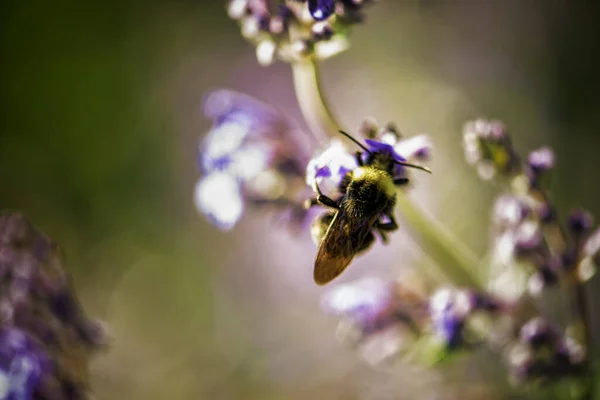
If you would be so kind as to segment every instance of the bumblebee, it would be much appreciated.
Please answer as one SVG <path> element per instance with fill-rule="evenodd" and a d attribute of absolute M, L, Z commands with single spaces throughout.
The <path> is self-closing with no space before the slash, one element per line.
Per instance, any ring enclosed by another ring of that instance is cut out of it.
<path fill-rule="evenodd" d="M 387 242 L 387 233 L 399 229 L 393 214 L 396 197 L 396 186 L 408 184 L 408 178 L 395 178 L 396 164 L 432 172 L 427 168 L 400 161 L 392 146 L 369 140 L 366 143 L 376 150 L 370 150 L 347 133 L 339 132 L 354 142 L 368 155 L 365 159 L 362 151 L 356 151 L 355 156 L 358 167 L 347 173 L 338 187 L 341 195 L 337 201 L 323 194 L 315 180 L 313 187 L 316 197 L 308 200 L 307 206 L 321 205 L 332 210 L 320 218 L 321 223 L 330 223 L 320 242 L 314 266 L 314 282 L 319 285 L 325 285 L 341 274 L 349 265 L 356 253 L 366 250 L 374 241 L 374 230 L 380 235 L 384 243 Z"/>

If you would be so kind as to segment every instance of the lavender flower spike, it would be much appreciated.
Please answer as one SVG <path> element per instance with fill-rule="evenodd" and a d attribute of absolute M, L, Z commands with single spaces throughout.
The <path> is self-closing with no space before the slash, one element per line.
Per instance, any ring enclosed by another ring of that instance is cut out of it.
<path fill-rule="evenodd" d="M 295 198 L 296 193 L 303 189 L 303 169 L 307 158 L 305 144 L 299 141 L 288 121 L 275 109 L 249 96 L 228 90 L 222 89 L 212 92 L 207 96 L 204 106 L 205 115 L 213 120 L 213 125 L 201 142 L 199 148 L 199 161 L 203 176 L 196 184 L 194 198 L 198 211 L 217 227 L 226 231 L 234 227 L 243 215 L 247 205 L 269 205 L 286 209 L 301 209 L 301 202 Z"/>
<path fill-rule="evenodd" d="M 89 390 L 89 381 L 87 365 L 92 353 L 106 344 L 105 332 L 97 322 L 89 319 L 83 312 L 69 283 L 69 277 L 62 267 L 62 258 L 57 246 L 47 237 L 32 226 L 21 214 L 5 213 L 0 218 L 0 303 L 2 307 L 0 334 L 0 398 L 13 400 L 44 399 L 85 399 Z"/>
<path fill-rule="evenodd" d="M 321 303 L 323 310 L 327 313 L 341 318 L 338 328 L 338 336 L 341 341 L 352 346 L 358 346 L 366 360 L 372 364 L 378 364 L 408 349 L 410 344 L 416 339 L 418 332 L 418 319 L 423 313 L 423 299 L 414 293 L 401 286 L 398 282 L 384 280 L 374 277 L 367 277 L 352 283 L 338 285 L 333 287 L 323 295 Z"/>
<path fill-rule="evenodd" d="M 512 177 L 519 172 L 520 166 L 520 160 L 513 148 L 509 136 L 504 127 L 499 121 L 490 121 L 483 119 L 479 119 L 465 124 L 464 131 L 464 146 L 466 159 L 468 163 L 475 166 L 481 178 L 488 180 L 496 176 Z"/>
<path fill-rule="evenodd" d="M 447 288 L 440 288 L 430 297 L 429 308 L 432 334 L 449 350 L 472 346 L 478 344 L 488 337 L 493 324 L 489 322 L 485 324 L 472 324 L 477 316 L 489 319 L 497 316 L 503 307 L 501 302 L 488 294 L 476 292 L 468 289 L 458 290 Z"/>
<path fill-rule="evenodd" d="M 305 1 L 289 0 L 277 6 L 271 6 L 267 0 L 233 0 L 229 2 L 228 13 L 231 18 L 239 22 L 243 36 L 256 46 L 257 59 L 261 65 L 266 66 L 278 59 L 288 62 L 298 62 L 307 60 L 312 58 L 325 59 L 335 55 L 349 48 L 347 33 L 349 27 L 364 20 L 363 7 L 372 1 L 366 0 L 313 0 Z"/>

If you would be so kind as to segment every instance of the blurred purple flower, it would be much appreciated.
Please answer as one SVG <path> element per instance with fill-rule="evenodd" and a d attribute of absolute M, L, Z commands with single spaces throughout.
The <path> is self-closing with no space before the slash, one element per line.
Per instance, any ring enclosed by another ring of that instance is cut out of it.
<path fill-rule="evenodd" d="M 2 325 L 0 329 L 0 392 L 6 396 L 1 398 L 24 400 L 36 398 L 53 399 L 81 399 L 89 389 L 87 363 L 92 353 L 106 345 L 106 336 L 102 326 L 84 313 L 69 282 L 69 276 L 63 267 L 62 256 L 57 245 L 49 238 L 32 226 L 22 215 L 15 213 L 6 213 L 0 216 L 0 298 Z"/>
<path fill-rule="evenodd" d="M 316 182 L 322 190 L 325 194 L 333 195 L 338 193 L 338 188 L 346 174 L 352 170 L 358 167 L 357 161 L 340 139 L 332 139 L 324 150 L 311 159 L 308 163 L 306 170 L 306 184 L 313 189 Z"/>
<path fill-rule="evenodd" d="M 338 316 L 352 319 L 361 327 L 364 332 L 370 332 L 381 326 L 385 323 L 389 322 L 387 313 L 392 305 L 394 298 L 394 288 L 392 283 L 376 278 L 365 278 L 350 284 L 342 284 L 334 287 L 323 295 L 321 303 L 323 308 L 327 313 Z"/>
<path fill-rule="evenodd" d="M 12 328 L 4 327 L 0 329 L 0 398 L 8 400 L 28 400 L 34 398 L 34 393 L 39 393 L 38 388 L 43 376 L 49 373 L 50 369 L 50 363 L 43 350 L 28 337 L 26 333 L 17 328 Z"/>
<path fill-rule="evenodd" d="M 228 7 L 228 13 L 231 18 L 239 22 L 242 35 L 256 46 L 256 54 L 258 62 L 264 66 L 272 64 L 276 58 L 288 62 L 298 62 L 310 58 L 325 59 L 333 56 L 345 50 L 350 46 L 347 37 L 349 27 L 364 20 L 363 6 L 373 1 L 369 0 L 304 0 L 288 1 L 284 4 L 275 5 L 266 0 L 230 0 Z"/>
<path fill-rule="evenodd" d="M 509 136 L 505 129 L 504 125 L 498 121 L 491 121 L 484 119 L 479 119 L 474 121 L 470 121 L 465 124 L 464 131 L 463 140 L 466 159 L 468 163 L 475 166 L 481 178 L 488 180 L 498 176 L 511 177 L 520 171 L 520 160 L 517 154 L 514 150 Z"/>
<path fill-rule="evenodd" d="M 195 203 L 199 211 L 207 217 L 211 223 L 224 230 L 229 230 L 239 221 L 248 203 L 259 205 L 294 206 L 296 192 L 303 188 L 302 181 L 304 166 L 308 158 L 299 137 L 295 135 L 286 119 L 273 108 L 249 96 L 228 90 L 223 89 L 212 92 L 208 95 L 204 105 L 205 116 L 213 119 L 213 125 L 202 141 L 199 148 L 200 164 L 203 174 L 195 188 Z"/>
<path fill-rule="evenodd" d="M 345 145 L 342 139 L 331 139 L 327 147 L 309 161 L 306 172 L 306 184 L 313 188 L 316 181 L 324 193 L 333 196 L 339 193 L 338 188 L 347 173 L 358 167 L 355 153 L 348 148 L 354 144 Z M 404 139 L 388 127 L 379 130 L 376 120 L 366 119 L 361 125 L 358 131 L 366 137 L 365 142 L 366 146 L 370 151 L 388 154 L 398 161 L 427 160 L 431 149 L 431 145 L 425 134 Z M 394 178 L 405 177 L 406 173 L 406 167 L 396 164 Z M 367 161 L 369 154 L 362 153 L 363 162 Z"/>
<path fill-rule="evenodd" d="M 542 318 L 537 317 L 528 321 L 520 328 L 518 336 L 508 349 L 507 354 L 507 360 L 512 377 L 518 382 L 523 382 L 536 380 L 549 382 L 556 379 L 580 374 L 584 371 L 583 367 L 586 357 L 584 348 L 571 338 L 560 333 L 558 329 Z"/>
<path fill-rule="evenodd" d="M 429 307 L 431 326 L 435 337 L 442 342 L 447 349 L 455 349 L 474 345 L 488 336 L 490 332 L 471 332 L 469 322 L 474 315 L 478 314 L 490 317 L 496 316 L 503 308 L 500 301 L 489 295 L 465 289 L 459 290 L 448 288 L 440 288 L 430 298 Z M 491 329 L 491 325 L 486 328 Z"/>
<path fill-rule="evenodd" d="M 425 314 L 425 306 L 424 299 L 407 288 L 394 281 L 386 281 L 373 277 L 368 277 L 351 283 L 334 286 L 323 295 L 321 303 L 323 310 L 327 313 L 341 318 L 338 327 L 338 332 L 340 340 L 353 346 L 361 346 L 363 354 L 366 360 L 373 364 L 377 364 L 408 349 L 409 344 L 414 341 L 419 333 L 420 320 Z"/>
<path fill-rule="evenodd" d="M 320 21 L 324 20 L 330 17 L 335 11 L 336 4 L 336 0 L 308 0 L 308 7 L 310 12 L 312 16 L 315 20 Z"/>

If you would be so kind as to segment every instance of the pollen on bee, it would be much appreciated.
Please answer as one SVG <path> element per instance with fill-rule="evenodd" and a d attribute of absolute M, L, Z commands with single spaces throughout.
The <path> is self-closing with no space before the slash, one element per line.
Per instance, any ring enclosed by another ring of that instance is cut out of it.
<path fill-rule="evenodd" d="M 385 194 L 390 196 L 395 193 L 395 187 L 392 179 L 390 175 L 383 171 L 377 168 L 367 166 L 365 167 L 359 167 L 353 170 L 352 174 L 353 180 L 358 181 L 365 180 L 370 181 L 377 184 Z"/>
<path fill-rule="evenodd" d="M 367 170 L 363 167 L 358 167 L 352 171 L 352 175 L 353 179 L 358 180 L 364 179 L 367 178 Z"/>

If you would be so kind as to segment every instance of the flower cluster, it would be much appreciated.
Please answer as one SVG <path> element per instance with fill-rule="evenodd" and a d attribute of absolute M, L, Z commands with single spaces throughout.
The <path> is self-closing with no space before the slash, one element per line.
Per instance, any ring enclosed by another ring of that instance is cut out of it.
<path fill-rule="evenodd" d="M 500 123 L 480 120 L 466 124 L 464 134 L 467 159 L 475 164 L 484 179 L 494 176 L 504 178 L 508 190 L 497 197 L 492 214 L 492 241 L 489 289 L 494 294 L 514 303 L 531 296 L 542 301 L 541 295 L 551 286 L 566 291 L 566 298 L 576 298 L 576 322 L 566 327 L 553 326 L 552 321 L 534 317 L 538 304 L 533 302 L 534 318 L 521 326 L 519 337 L 513 342 L 509 365 L 517 381 L 552 379 L 570 375 L 575 371 L 582 371 L 587 360 L 588 333 L 580 334 L 578 340 L 561 333 L 581 325 L 590 328 L 582 285 L 593 276 L 598 265 L 600 248 L 600 230 L 593 231 L 593 218 L 588 212 L 581 210 L 572 210 L 563 221 L 549 194 L 550 176 L 555 164 L 555 158 L 551 149 L 543 147 L 532 152 L 526 157 L 520 157 L 510 144 L 510 138 Z M 493 173 L 482 173 L 482 169 Z"/>
<path fill-rule="evenodd" d="M 490 334 L 495 320 L 510 310 L 503 302 L 487 294 L 468 289 L 440 288 L 429 295 L 410 289 L 410 282 L 395 281 L 387 282 L 377 278 L 365 278 L 352 283 L 337 285 L 323 295 L 322 306 L 325 312 L 342 318 L 338 329 L 342 340 L 351 344 L 363 346 L 363 355 L 370 363 L 377 363 L 398 355 L 406 354 L 420 346 L 422 355 L 427 355 L 427 359 L 421 358 L 422 362 L 429 362 L 433 359 L 441 359 L 447 354 L 463 349 L 472 348 L 485 342 Z"/>
<path fill-rule="evenodd" d="M 356 155 L 341 138 L 334 138 L 311 159 L 307 155 L 314 146 L 301 142 L 286 119 L 273 108 L 251 97 L 232 91 L 222 89 L 209 94 L 204 105 L 205 115 L 213 120 L 213 125 L 199 146 L 199 161 L 203 176 L 198 180 L 195 190 L 195 203 L 199 211 L 203 214 L 216 226 L 223 230 L 229 230 L 234 227 L 243 214 L 247 204 L 258 206 L 269 206 L 292 214 L 294 222 L 303 222 L 309 214 L 303 202 L 308 196 L 308 190 L 318 183 L 324 193 L 336 197 L 341 195 L 339 188 L 347 173 L 358 167 Z M 389 152 L 398 161 L 425 161 L 429 157 L 431 145 L 425 134 L 403 139 L 391 123 L 381 129 L 373 119 L 365 119 L 359 130 L 366 138 L 366 147 L 373 152 Z M 332 211 L 325 211 L 313 220 L 311 231 L 315 243 L 319 243 L 333 217 Z M 395 172 L 396 178 L 409 176 L 406 167 L 397 164 Z M 362 154 L 363 161 L 367 161 L 369 154 Z M 373 239 L 365 243 L 365 250 Z"/>
<path fill-rule="evenodd" d="M 344 142 L 342 138 L 334 138 L 309 161 L 306 168 L 306 184 L 314 190 L 316 183 L 324 194 L 336 199 L 343 195 L 342 183 L 347 174 L 359 166 L 356 153 L 350 149 L 353 143 Z M 358 131 L 365 139 L 366 148 L 371 152 L 385 152 L 391 154 L 394 160 L 405 162 L 422 162 L 428 160 L 431 150 L 431 143 L 425 134 L 403 138 L 393 124 L 389 123 L 381 128 L 373 118 L 367 118 L 361 124 Z M 313 240 L 318 246 L 335 214 L 331 211 L 326 210 L 314 219 L 311 230 Z M 408 178 L 408 172 L 406 167 L 401 165 L 395 165 L 394 178 Z M 358 252 L 359 253 L 369 248 L 374 239 L 373 235 L 369 233 Z M 361 162 L 367 162 L 369 158 L 369 153 L 362 153 Z"/>
<path fill-rule="evenodd" d="M 403 138 L 393 124 L 389 123 L 381 128 L 373 118 L 367 118 L 361 124 L 358 131 L 365 139 L 367 149 L 371 152 L 389 152 L 395 160 L 405 162 L 420 162 L 428 160 L 431 152 L 431 144 L 427 136 L 423 134 L 407 138 Z M 333 138 L 325 148 L 309 161 L 306 171 L 306 183 L 311 188 L 317 180 L 324 193 L 333 193 L 339 186 L 346 174 L 358 166 L 354 151 L 349 149 L 350 143 L 345 143 L 339 138 Z M 401 165 L 396 165 L 394 178 L 407 177 L 407 168 Z M 363 162 L 367 161 L 369 154 L 362 153 Z"/>
<path fill-rule="evenodd" d="M 198 182 L 195 189 L 195 202 L 199 211 L 206 216 L 216 226 L 224 230 L 230 230 L 243 215 L 246 204 L 267 205 L 292 210 L 300 214 L 302 209 L 301 202 L 295 198 L 296 193 L 304 189 L 303 172 L 307 157 L 306 152 L 289 124 L 276 110 L 257 100 L 239 93 L 222 89 L 210 93 L 205 101 L 204 108 L 206 116 L 213 119 L 213 125 L 202 141 L 199 148 L 200 164 L 203 176 Z"/>
<path fill-rule="evenodd" d="M 593 217 L 583 210 L 575 210 L 569 213 L 565 228 L 561 226 L 561 220 L 548 192 L 550 175 L 554 166 L 554 155 L 551 149 L 543 147 L 530 153 L 523 161 L 510 144 L 510 138 L 501 123 L 478 120 L 465 124 L 464 138 L 467 160 L 474 161 L 480 174 L 485 179 L 492 176 L 503 177 L 510 183 L 508 193 L 503 193 L 497 198 L 492 215 L 492 226 L 494 231 L 492 264 L 498 272 L 490 287 L 502 291 L 509 297 L 519 297 L 526 288 L 533 295 L 538 295 L 546 286 L 555 284 L 563 279 L 581 282 L 590 278 L 594 273 L 600 249 L 600 230 L 593 231 Z M 513 282 L 509 291 L 505 282 L 509 281 Z"/>
<path fill-rule="evenodd" d="M 485 347 L 504 355 L 509 373 L 517 383 L 586 375 L 588 399 L 593 389 L 589 355 L 590 325 L 583 285 L 592 275 L 600 262 L 600 230 L 594 230 L 592 215 L 582 210 L 572 211 L 563 221 L 549 195 L 549 184 L 555 161 L 553 151 L 545 146 L 523 157 L 514 149 L 510 136 L 500 121 L 480 119 L 466 123 L 463 136 L 466 161 L 474 166 L 481 179 L 506 183 L 506 190 L 497 197 L 492 213 L 490 253 L 480 262 L 455 238 L 406 199 L 384 202 L 401 207 L 407 222 L 422 241 L 448 280 L 435 291 L 415 289 L 411 282 L 367 278 L 357 282 L 333 286 L 321 299 L 324 311 L 341 319 L 338 329 L 339 337 L 359 350 L 370 363 L 376 364 L 398 355 L 429 364 L 448 359 L 449 354 Z M 330 135 L 330 141 L 318 151 L 309 150 L 304 158 L 289 150 L 289 128 L 268 106 L 238 94 L 219 92 L 217 107 L 207 106 L 207 115 L 216 121 L 201 148 L 203 176 L 196 189 L 196 202 L 200 210 L 221 228 L 230 229 L 241 216 L 244 204 L 251 199 L 254 204 L 281 204 L 297 209 L 301 199 L 306 209 L 318 204 L 326 207 L 313 221 L 310 232 L 316 244 L 329 240 L 320 248 L 315 266 L 315 280 L 322 285 L 346 267 L 354 255 L 370 249 L 377 232 L 386 243 L 386 232 L 398 229 L 392 209 L 370 217 L 373 225 L 351 231 L 349 223 L 335 217 L 350 209 L 351 188 L 369 186 L 359 179 L 369 173 L 375 182 L 384 170 L 386 189 L 391 174 L 395 187 L 411 181 L 406 167 L 429 159 L 431 145 L 425 135 L 404 139 L 392 123 L 382 127 L 370 118 L 363 121 L 358 130 L 364 141 L 341 132 L 349 141 L 333 132 L 338 126 L 321 93 L 314 61 L 294 69 L 294 80 L 301 109 L 310 128 Z M 287 0 L 276 3 L 263 0 L 231 0 L 228 9 L 230 17 L 240 22 L 243 35 L 256 45 L 258 62 L 269 66 L 276 58 L 292 63 L 329 57 L 347 48 L 347 27 L 363 19 L 363 6 L 373 2 L 365 0 Z M 577 319 L 560 324 L 544 309 L 542 294 L 550 287 L 568 291 L 567 297 L 574 300 Z M 366 214 L 373 196 L 364 195 L 356 218 Z M 255 185 L 265 172 L 273 185 Z M 325 237 L 334 228 L 345 234 Z M 302 190 L 312 189 L 315 197 L 307 198 Z M 318 265 L 323 266 L 321 278 L 317 277 Z M 361 148 L 352 149 L 350 141 Z"/>
<path fill-rule="evenodd" d="M 87 362 L 93 351 L 105 345 L 105 335 L 101 326 L 84 314 L 70 286 L 68 276 L 62 266 L 62 260 L 57 246 L 47 237 L 38 231 L 20 214 L 8 213 L 0 217 L 0 399 L 56 398 L 85 399 L 89 388 Z"/>
<path fill-rule="evenodd" d="M 448 351 L 460 348 L 468 348 L 481 343 L 488 336 L 491 329 L 493 319 L 509 309 L 500 300 L 488 294 L 466 289 L 458 290 L 450 288 L 440 288 L 430 297 L 429 308 L 432 332 Z"/>
<path fill-rule="evenodd" d="M 17 328 L 11 327 L 0 327 L 0 398 L 5 399 L 29 399 L 33 398 L 35 393 L 40 393 L 39 389 L 42 385 L 42 378 L 47 376 L 50 369 L 50 363 L 45 353 L 41 347 L 23 331 Z"/>
<path fill-rule="evenodd" d="M 512 378 L 518 382 L 539 380 L 540 381 L 548 381 L 569 376 L 582 374 L 586 355 L 583 347 L 571 338 L 564 335 L 556 328 L 542 318 L 538 317 L 530 320 L 520 328 L 518 339 L 509 348 L 507 356 Z"/>
<path fill-rule="evenodd" d="M 347 31 L 350 26 L 364 19 L 363 6 L 373 0 L 292 0 L 282 1 L 276 6 L 271 6 L 268 0 L 230 0 L 228 7 L 229 16 L 240 23 L 242 34 L 256 46 L 256 52 L 259 63 L 263 65 L 269 65 L 277 58 L 287 62 L 299 61 L 313 56 L 319 59 L 328 58 L 348 48 Z"/>
<path fill-rule="evenodd" d="M 490 179 L 496 176 L 510 176 L 519 172 L 520 160 L 512 146 L 510 138 L 503 124 L 498 121 L 492 121 L 484 119 L 467 122 L 464 128 L 464 144 L 466 160 L 470 164 L 475 166 L 480 176 L 484 179 Z"/>
<path fill-rule="evenodd" d="M 388 282 L 378 278 L 371 277 L 347 284 L 339 284 L 333 287 L 323 295 L 321 303 L 323 310 L 327 313 L 341 318 L 338 330 L 339 339 L 354 347 L 360 347 L 366 359 L 373 364 L 377 364 L 397 354 L 407 350 L 420 334 L 422 322 L 427 312 L 427 306 L 422 297 L 419 293 L 413 292 L 399 282 Z"/>
<path fill-rule="evenodd" d="M 480 120 L 467 124 L 465 131 L 466 152 L 468 160 L 475 164 L 483 178 L 502 177 L 509 182 L 510 191 L 499 196 L 494 206 L 492 216 L 493 238 L 490 261 L 491 275 L 487 290 L 464 288 L 443 287 L 427 295 L 413 293 L 409 296 L 399 283 L 369 279 L 332 288 L 323 298 L 324 311 L 342 318 L 340 324 L 346 336 L 354 339 L 351 343 L 360 345 L 368 362 L 380 362 L 394 355 L 421 355 L 420 362 L 442 361 L 449 354 L 461 349 L 471 349 L 484 345 L 505 355 L 509 374 L 517 383 L 552 380 L 579 375 L 586 371 L 587 356 L 586 341 L 574 334 L 576 325 L 561 327 L 544 317 L 534 298 L 549 286 L 562 281 L 571 292 L 581 290 L 582 283 L 592 275 L 600 257 L 600 233 L 592 231 L 593 219 L 586 211 L 576 210 L 568 215 L 564 230 L 560 225 L 560 219 L 548 193 L 548 177 L 554 165 L 554 156 L 549 148 L 540 148 L 522 159 L 510 144 L 510 138 L 500 123 Z M 367 137 L 384 138 L 372 124 L 365 122 L 360 130 Z M 584 326 L 588 323 L 584 304 L 579 303 L 579 311 Z M 517 272 L 526 279 L 517 280 Z M 500 270 L 495 277 L 493 268 Z M 370 343 L 367 350 L 363 344 Z"/>

